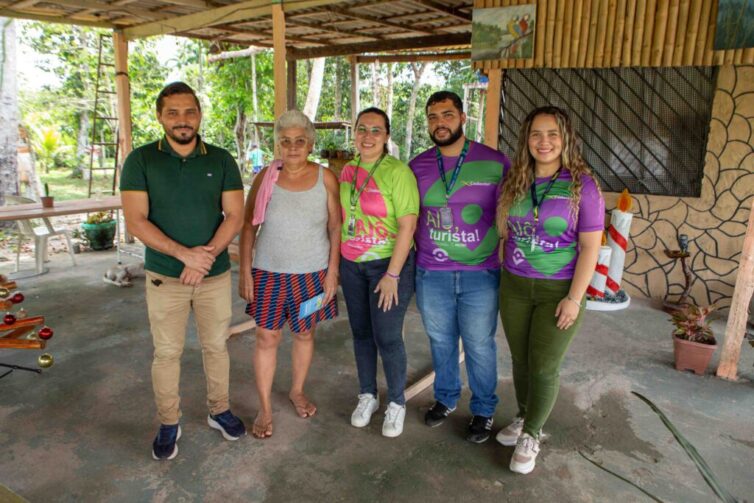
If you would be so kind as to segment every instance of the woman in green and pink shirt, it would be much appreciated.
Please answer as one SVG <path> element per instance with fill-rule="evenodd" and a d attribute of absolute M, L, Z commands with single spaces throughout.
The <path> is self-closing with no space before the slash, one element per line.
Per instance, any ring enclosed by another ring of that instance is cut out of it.
<path fill-rule="evenodd" d="M 402 336 L 403 319 L 414 289 L 414 265 L 413 238 L 419 207 L 419 198 L 415 177 L 407 165 L 386 152 L 391 127 L 387 115 L 379 108 L 368 108 L 358 114 L 353 140 L 359 155 L 344 167 L 340 176 L 340 196 L 343 212 L 341 247 L 340 277 L 353 335 L 354 349 L 360 387 L 358 404 L 351 417 L 352 426 L 363 427 L 369 424 L 372 415 L 379 407 L 376 378 L 378 353 L 381 357 L 388 388 L 387 397 L 388 403 L 382 430 L 383 436 L 396 437 L 402 433 L 405 414 L 406 354 Z"/>

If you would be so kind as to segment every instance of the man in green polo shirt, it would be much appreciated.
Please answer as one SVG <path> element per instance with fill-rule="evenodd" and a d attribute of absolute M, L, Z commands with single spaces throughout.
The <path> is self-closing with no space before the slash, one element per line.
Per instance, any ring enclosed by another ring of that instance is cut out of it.
<path fill-rule="evenodd" d="M 208 424 L 221 432 L 225 439 L 234 440 L 245 434 L 245 425 L 229 410 L 229 359 L 226 342 L 231 316 L 231 284 L 229 256 L 226 248 L 242 227 L 243 211 L 243 185 L 236 162 L 226 150 L 204 143 L 197 133 L 201 120 L 200 104 L 193 90 L 186 83 L 176 82 L 165 87 L 156 99 L 157 119 L 164 128 L 165 137 L 136 149 L 125 160 L 120 186 L 125 219 L 129 232 L 145 243 L 146 299 L 154 347 L 152 379 L 160 426 L 151 451 L 154 459 L 173 459 L 177 454 L 177 441 L 181 436 L 179 397 L 180 362 L 189 312 L 193 309 L 207 382 Z"/>

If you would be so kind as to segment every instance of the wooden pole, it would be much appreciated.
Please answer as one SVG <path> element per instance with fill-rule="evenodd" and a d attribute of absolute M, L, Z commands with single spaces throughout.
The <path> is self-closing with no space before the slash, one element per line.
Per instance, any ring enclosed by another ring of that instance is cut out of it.
<path fill-rule="evenodd" d="M 726 379 L 735 380 L 738 369 L 738 360 L 741 354 L 741 347 L 746 329 L 746 321 L 748 317 L 748 308 L 752 293 L 754 293 L 754 203 L 753 201 L 749 215 L 749 225 L 746 230 L 746 235 L 740 261 L 738 265 L 738 274 L 728 317 L 728 323 L 725 329 L 725 340 L 723 344 L 723 351 L 720 357 L 720 362 L 717 367 L 717 376 Z"/>
<path fill-rule="evenodd" d="M 491 69 L 488 74 L 487 100 L 487 104 L 484 122 L 484 144 L 494 149 L 498 149 L 498 137 L 500 113 L 502 77 L 503 71 L 499 69 Z"/>
<path fill-rule="evenodd" d="M 709 19 L 711 12 L 712 4 L 712 0 L 703 0 L 698 29 L 694 53 L 694 65 L 700 66 L 704 64 L 707 45 L 707 36 L 709 25 Z"/>
<path fill-rule="evenodd" d="M 681 66 L 685 55 L 686 54 L 685 47 L 686 36 L 689 30 L 689 11 L 690 7 L 689 2 L 685 1 L 680 4 L 678 19 L 678 23 L 676 27 L 676 31 L 675 44 L 673 52 L 673 66 Z"/>
<path fill-rule="evenodd" d="M 645 6 L 644 0 L 631 0 L 627 0 L 626 13 L 626 19 L 624 31 L 623 52 L 620 62 L 620 66 L 631 66 L 636 62 L 640 62 L 641 40 L 634 38 L 636 20 L 640 18 L 640 23 L 642 24 L 641 33 L 636 32 L 636 37 L 643 37 L 644 10 Z"/>
<path fill-rule="evenodd" d="M 694 64 L 694 58 L 695 46 L 701 17 L 702 5 L 702 0 L 692 0 L 689 10 L 688 28 L 686 32 L 686 38 L 684 44 L 684 48 L 682 60 L 682 66 L 690 66 Z"/>
<path fill-rule="evenodd" d="M 733 380 L 737 379 L 737 368 L 748 316 L 748 306 L 754 292 L 754 201 L 750 212 L 747 230 L 744 241 L 738 271 L 737 278 L 727 323 L 725 337 L 721 355 L 716 375 L 725 379 Z"/>
<path fill-rule="evenodd" d="M 276 118 L 286 111 L 287 99 L 287 83 L 286 60 L 285 33 L 286 28 L 285 23 L 285 16 L 283 10 L 282 4 L 279 0 L 275 0 L 272 6 L 273 53 L 274 79 L 275 88 L 274 113 Z"/>
<path fill-rule="evenodd" d="M 354 129 L 356 125 L 356 118 L 360 109 L 359 84 L 358 63 L 355 56 L 351 56 L 350 61 L 351 94 L 351 123 Z"/>
<path fill-rule="evenodd" d="M 567 68 L 570 66 L 571 58 L 572 34 L 577 21 L 580 17 L 580 13 L 577 13 L 578 7 L 578 2 L 576 5 L 569 8 L 566 12 L 565 18 L 563 22 L 563 38 L 561 48 L 561 66 Z"/>
<path fill-rule="evenodd" d="M 554 61 L 553 48 L 554 42 L 555 22 L 558 4 L 557 0 L 550 0 L 547 6 L 547 17 L 546 22 L 544 66 L 550 68 L 554 66 L 553 59 Z"/>
<path fill-rule="evenodd" d="M 657 66 L 671 66 L 673 62 L 673 54 L 675 45 L 676 35 L 679 19 L 678 20 L 679 14 L 680 0 L 672 0 L 667 15 L 667 25 L 665 35 L 665 41 L 661 48 L 661 64 Z"/>
<path fill-rule="evenodd" d="M 641 52 L 641 60 L 638 65 L 637 62 L 633 62 L 634 65 L 639 66 L 650 66 L 652 45 L 654 34 L 656 11 L 656 0 L 646 0 L 644 17 L 643 21 L 638 18 L 635 21 L 635 26 L 639 28 L 643 27 L 642 45 Z"/>
<path fill-rule="evenodd" d="M 287 93 L 286 101 L 288 110 L 297 109 L 297 60 L 287 62 L 287 82 L 286 95 Z"/>
<path fill-rule="evenodd" d="M 580 45 L 580 40 L 582 16 L 583 2 L 582 0 L 576 0 L 572 9 L 574 17 L 571 26 L 571 32 L 567 38 L 571 40 L 570 45 L 570 55 L 563 55 L 568 57 L 568 63 L 573 67 L 578 65 L 579 52 L 581 48 Z"/>
<path fill-rule="evenodd" d="M 579 42 L 579 53 L 578 62 L 572 62 L 580 68 L 584 68 L 586 64 L 590 21 L 591 18 L 592 0 L 584 0 L 581 17 L 581 30 Z"/>
<path fill-rule="evenodd" d="M 538 0 L 538 5 L 536 15 L 536 34 L 535 51 L 534 66 L 538 67 L 542 67 L 544 63 L 545 43 L 545 26 L 547 7 L 547 0 Z"/>
<path fill-rule="evenodd" d="M 119 154 L 120 156 L 119 162 L 122 163 L 133 148 L 130 94 L 130 85 L 128 73 L 128 43 L 121 31 L 114 31 L 113 35 L 113 39 L 115 62 L 115 87 L 117 99 L 118 129 Z"/>
<path fill-rule="evenodd" d="M 561 0 L 557 4 L 557 12 L 555 25 L 553 51 L 553 67 L 557 68 L 561 67 L 562 57 L 562 46 L 564 33 L 563 32 L 563 23 L 565 15 L 565 6 L 566 2 Z"/>

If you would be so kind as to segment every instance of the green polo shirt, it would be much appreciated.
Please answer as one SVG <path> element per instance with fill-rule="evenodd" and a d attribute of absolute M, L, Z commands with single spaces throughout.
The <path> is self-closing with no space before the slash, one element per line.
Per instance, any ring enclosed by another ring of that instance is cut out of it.
<path fill-rule="evenodd" d="M 168 237 L 187 247 L 205 245 L 211 240 L 224 218 L 222 208 L 222 195 L 224 191 L 243 190 L 243 184 L 237 164 L 228 151 L 205 143 L 199 137 L 194 151 L 185 158 L 176 153 L 165 138 L 138 148 L 131 152 L 124 163 L 120 184 L 120 191 L 147 191 L 149 199 L 148 219 Z M 172 277 L 179 277 L 184 267 L 183 263 L 173 257 L 147 247 L 145 255 L 145 269 Z M 223 273 L 231 267 L 229 257 L 226 250 L 218 255 L 209 273 L 211 277 Z"/>

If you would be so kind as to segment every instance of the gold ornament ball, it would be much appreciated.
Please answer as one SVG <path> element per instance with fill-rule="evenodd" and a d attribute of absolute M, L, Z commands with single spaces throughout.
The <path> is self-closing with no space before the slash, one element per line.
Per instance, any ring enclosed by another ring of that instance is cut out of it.
<path fill-rule="evenodd" d="M 2 287 L 0 287 L 0 299 L 4 299 L 8 297 L 10 295 L 10 291 L 6 288 Z"/>
<path fill-rule="evenodd" d="M 38 363 L 39 367 L 43 368 L 47 368 L 51 367 L 54 363 L 54 359 L 52 355 L 48 353 L 47 353 L 40 355 L 38 358 Z"/>

